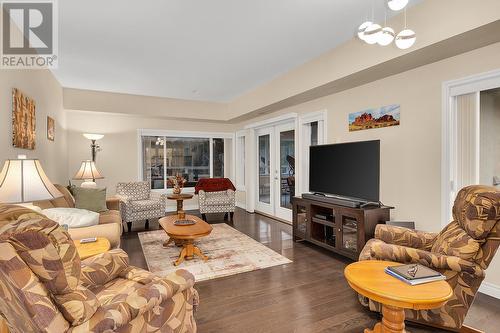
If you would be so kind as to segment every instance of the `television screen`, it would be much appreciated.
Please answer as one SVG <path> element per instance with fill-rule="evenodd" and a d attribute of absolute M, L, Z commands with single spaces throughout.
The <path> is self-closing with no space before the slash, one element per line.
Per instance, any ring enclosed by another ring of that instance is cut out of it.
<path fill-rule="evenodd" d="M 314 146 L 310 147 L 310 178 L 309 187 L 310 192 L 327 194 L 346 197 L 363 201 L 379 202 L 380 162 L 380 140 L 373 141 L 357 142 L 337 144 Z"/>

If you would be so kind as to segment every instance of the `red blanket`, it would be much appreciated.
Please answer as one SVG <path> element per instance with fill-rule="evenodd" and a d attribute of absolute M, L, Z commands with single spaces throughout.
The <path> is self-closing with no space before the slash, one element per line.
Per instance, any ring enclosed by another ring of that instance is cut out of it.
<path fill-rule="evenodd" d="M 236 190 L 232 182 L 227 178 L 205 178 L 199 180 L 195 187 L 195 194 L 198 194 L 200 190 L 204 190 L 206 192 L 212 192 L 229 190 L 230 189 L 234 191 Z"/>

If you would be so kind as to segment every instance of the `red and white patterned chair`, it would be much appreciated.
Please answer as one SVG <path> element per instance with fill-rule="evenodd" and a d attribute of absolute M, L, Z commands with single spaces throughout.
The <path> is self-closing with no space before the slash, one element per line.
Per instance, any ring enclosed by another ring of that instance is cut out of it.
<path fill-rule="evenodd" d="M 206 214 L 209 213 L 226 213 L 224 218 L 225 220 L 229 214 L 230 220 L 233 220 L 235 208 L 235 188 L 232 182 L 227 178 L 209 178 L 205 179 L 200 179 L 195 188 L 195 194 L 198 194 L 199 202 L 199 209 L 202 216 L 203 220 L 207 221 Z"/>

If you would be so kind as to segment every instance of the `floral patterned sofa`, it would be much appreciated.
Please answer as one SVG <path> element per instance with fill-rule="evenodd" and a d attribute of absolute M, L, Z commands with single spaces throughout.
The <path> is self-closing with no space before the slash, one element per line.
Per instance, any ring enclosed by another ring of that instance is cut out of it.
<path fill-rule="evenodd" d="M 197 293 L 193 287 L 194 278 L 188 271 L 180 270 L 165 278 L 158 277 L 149 272 L 129 265 L 126 253 L 118 249 L 81 261 L 74 244 L 67 232 L 60 228 L 58 224 L 26 208 L 10 205 L 0 205 L 0 316 L 7 321 L 11 333 L 42 332 L 168 332 L 185 333 L 196 332 L 196 324 L 193 317 L 194 309 L 198 301 Z"/>
<path fill-rule="evenodd" d="M 494 256 L 500 244 L 500 191 L 492 187 L 476 185 L 464 188 L 458 194 L 453 207 L 453 221 L 449 224 L 439 233 L 432 233 L 417 231 L 399 227 L 384 225 L 377 225 L 375 232 L 375 238 L 368 241 L 360 255 L 359 260 L 385 260 L 406 263 L 418 263 L 432 268 L 443 273 L 446 277 L 454 292 L 453 297 L 441 308 L 430 310 L 405 310 L 406 320 L 419 322 L 433 326 L 454 330 L 459 330 L 462 326 L 468 311 L 481 284 L 485 277 L 486 271 Z M 380 304 L 366 298 L 360 297 L 361 302 L 373 311 L 381 311 Z"/>

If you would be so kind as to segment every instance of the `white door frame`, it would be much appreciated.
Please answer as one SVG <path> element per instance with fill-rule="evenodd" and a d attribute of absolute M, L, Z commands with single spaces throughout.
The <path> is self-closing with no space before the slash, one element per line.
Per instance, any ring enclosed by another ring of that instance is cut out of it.
<path fill-rule="evenodd" d="M 456 97 L 462 95 L 493 89 L 500 87 L 500 69 L 496 70 L 467 77 L 456 80 L 447 81 L 442 84 L 442 149 L 441 190 L 442 209 L 441 216 L 441 225 L 444 226 L 448 223 L 451 215 L 452 203 L 451 193 L 455 186 L 456 181 L 455 168 L 457 162 L 455 154 L 456 147 Z"/>
<path fill-rule="evenodd" d="M 276 125 L 274 127 L 275 153 L 273 160 L 274 160 L 274 169 L 273 169 L 275 173 L 272 179 L 274 182 L 274 193 L 273 191 L 275 197 L 274 201 L 275 205 L 274 210 L 274 215 L 277 217 L 287 221 L 292 221 L 292 208 L 287 208 L 281 207 L 281 157 L 280 148 L 281 150 L 280 134 L 281 132 L 290 131 L 294 130 L 294 157 L 297 157 L 297 133 L 296 129 L 297 125 L 296 122 L 289 121 L 282 124 Z M 296 159 L 296 165 L 299 160 Z"/>
<path fill-rule="evenodd" d="M 308 113 L 300 117 L 298 121 L 299 125 L 298 141 L 299 143 L 298 157 L 296 165 L 296 195 L 308 192 L 309 182 L 308 176 L 309 162 L 310 130 L 310 123 L 318 122 L 318 145 L 325 144 L 327 141 L 328 134 L 327 117 L 327 110 L 325 109 L 320 111 Z"/>
<path fill-rule="evenodd" d="M 266 213 L 264 214 L 274 215 L 275 201 L 275 184 L 274 177 L 275 163 L 274 159 L 275 153 L 275 136 L 274 127 L 269 127 L 261 128 L 256 130 L 255 140 L 256 150 L 257 172 L 256 176 L 257 180 L 256 185 L 256 209 L 261 212 Z M 260 172 L 259 168 L 260 164 L 259 153 L 259 137 L 269 135 L 269 138 L 269 196 L 269 203 L 266 203 L 259 200 L 260 198 L 259 183 L 260 185 Z"/>

